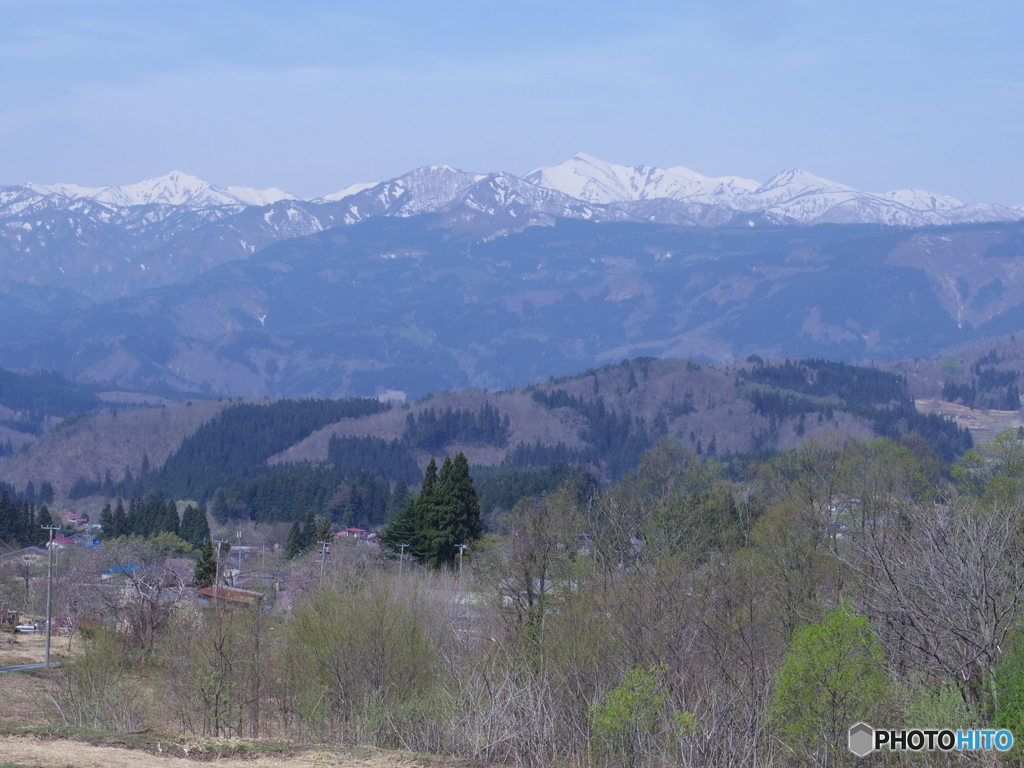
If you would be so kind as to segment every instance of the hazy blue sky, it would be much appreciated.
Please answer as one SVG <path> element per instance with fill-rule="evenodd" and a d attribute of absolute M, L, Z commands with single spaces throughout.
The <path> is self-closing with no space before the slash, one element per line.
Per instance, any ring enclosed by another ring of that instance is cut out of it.
<path fill-rule="evenodd" d="M 133 182 L 179 169 L 224 185 L 278 186 L 303 197 L 325 194 L 357 181 L 379 181 L 422 165 L 443 162 L 466 170 L 526 172 L 582 151 L 616 163 L 686 166 L 708 175 L 736 174 L 760 180 L 793 166 L 870 191 L 913 186 L 972 200 L 1024 204 L 1024 4 L 1020 0 L 964 1 L 711 0 L 617 3 L 521 0 L 517 2 L 320 2 L 80 0 L 0 0 L 0 184 L 67 181 L 90 185 Z"/>

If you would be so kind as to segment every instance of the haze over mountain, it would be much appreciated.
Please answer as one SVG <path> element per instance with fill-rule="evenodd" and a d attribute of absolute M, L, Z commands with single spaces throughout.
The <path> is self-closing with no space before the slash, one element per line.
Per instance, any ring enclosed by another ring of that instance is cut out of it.
<path fill-rule="evenodd" d="M 365 395 L 392 389 L 415 395 L 461 385 L 502 389 L 638 354 L 684 356 L 715 363 L 754 354 L 816 356 L 849 361 L 889 360 L 938 353 L 957 345 L 1024 329 L 1024 274 L 1016 267 L 1024 254 L 1023 211 L 912 190 L 867 193 L 799 171 L 786 171 L 762 183 L 735 177 L 708 178 L 688 169 L 614 165 L 583 154 L 520 178 L 506 173 L 468 173 L 443 165 L 424 167 L 379 184 L 358 184 L 316 200 L 299 200 L 281 190 L 222 189 L 183 172 L 127 186 L 87 188 L 64 184 L 0 187 L 0 318 L 7 332 L 0 342 L 0 366 L 46 370 L 127 387 L 165 387 L 216 394 Z"/>

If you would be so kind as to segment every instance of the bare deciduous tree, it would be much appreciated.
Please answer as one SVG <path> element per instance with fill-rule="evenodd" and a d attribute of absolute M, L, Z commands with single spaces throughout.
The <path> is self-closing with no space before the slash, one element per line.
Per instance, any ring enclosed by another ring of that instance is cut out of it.
<path fill-rule="evenodd" d="M 1016 626 L 1024 609 L 1024 545 L 1022 512 L 960 500 L 948 509 L 931 506 L 905 512 L 905 524 L 894 521 L 855 538 L 843 560 L 859 574 L 858 604 L 869 618 L 893 661 L 902 669 L 917 669 L 943 679 L 960 681 L 966 698 L 977 700 L 984 688 L 992 689 L 992 671 L 1000 656 L 1008 633 Z"/>

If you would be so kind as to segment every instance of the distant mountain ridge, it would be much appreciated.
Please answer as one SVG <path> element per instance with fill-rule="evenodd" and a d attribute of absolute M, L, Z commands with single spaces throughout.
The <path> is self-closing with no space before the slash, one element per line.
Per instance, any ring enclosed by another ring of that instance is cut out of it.
<path fill-rule="evenodd" d="M 281 189 L 222 188 L 180 171 L 133 184 L 93 187 L 62 183 L 0 187 L 0 279 L 69 291 L 95 301 L 187 280 L 221 264 L 244 258 L 271 244 L 378 217 L 407 217 L 430 213 L 442 215 L 444 225 L 473 229 L 482 240 L 565 218 L 597 222 L 637 222 L 683 226 L 768 226 L 837 223 L 919 227 L 1022 220 L 1024 210 L 983 203 L 965 204 L 954 198 L 912 189 L 869 194 L 801 171 L 785 171 L 763 183 L 732 176 L 710 178 L 683 167 L 621 166 L 579 153 L 560 165 L 537 169 L 521 178 L 504 172 L 468 173 L 443 164 L 423 167 L 384 182 L 355 184 L 316 200 L 301 200 Z"/>
<path fill-rule="evenodd" d="M 266 205 L 286 199 L 297 199 L 293 196 L 276 188 L 261 190 L 235 186 L 222 190 L 212 184 L 197 177 L 177 171 L 173 171 L 163 176 L 127 185 L 112 185 L 96 188 L 84 187 L 74 184 L 60 183 L 49 185 L 31 183 L 24 185 L 37 193 L 48 196 L 56 195 L 72 199 L 88 199 L 115 207 L 128 207 L 146 205 L 160 205 L 183 206 L 195 209 L 222 206 Z"/>
<path fill-rule="evenodd" d="M 378 184 L 357 184 L 318 200 L 300 200 L 282 190 L 223 189 L 183 172 L 121 187 L 79 187 L 67 184 L 0 187 L 0 367 L 52 370 L 85 381 L 105 381 L 136 390 L 157 387 L 222 395 L 353 396 L 396 390 L 412 396 L 454 387 L 502 388 L 636 355 L 685 356 L 712 363 L 761 356 L 818 356 L 856 362 L 931 355 L 982 339 L 1024 331 L 1024 210 L 961 201 L 918 190 L 867 193 L 800 171 L 786 171 L 763 183 L 731 176 L 710 178 L 683 167 L 619 166 L 583 154 L 526 175 L 466 172 L 444 165 L 427 166 Z"/>
<path fill-rule="evenodd" d="M 544 195 L 537 190 L 551 190 L 592 205 L 604 207 L 641 201 L 668 200 L 721 208 L 736 213 L 757 213 L 767 222 L 785 224 L 836 223 L 874 223 L 909 226 L 1016 220 L 1024 217 L 1024 209 L 985 203 L 966 204 L 955 198 L 915 189 L 902 189 L 877 193 L 863 192 L 800 170 L 786 170 L 762 183 L 736 176 L 708 177 L 682 166 L 665 169 L 645 165 L 622 166 L 580 152 L 559 165 L 539 168 L 520 178 L 504 173 L 468 173 L 443 165 L 426 166 L 381 183 L 357 183 L 329 195 L 305 202 L 334 202 L 350 199 L 354 209 L 351 221 L 362 220 L 367 215 L 411 215 L 424 212 L 438 212 L 456 203 L 467 188 L 488 178 L 516 179 L 520 184 L 519 200 L 525 204 L 542 204 Z M 215 207 L 262 206 L 299 199 L 277 188 L 261 190 L 234 186 L 223 189 L 196 177 L 175 170 L 164 176 L 127 185 L 92 188 L 64 183 L 46 185 L 30 183 L 23 187 L 44 197 L 86 200 L 117 208 L 156 205 L 180 206 L 196 210 Z M 617 221 L 623 218 L 622 208 L 614 208 L 604 215 Z M 582 208 L 579 217 L 592 218 L 598 215 L 594 209 Z M 379 203 L 368 207 L 374 213 L 359 212 L 372 199 Z M 0 196 L 0 215 L 7 211 Z"/>
<path fill-rule="evenodd" d="M 359 396 L 400 390 L 410 397 L 466 386 L 499 389 L 637 355 L 696 358 L 704 362 L 725 362 L 756 354 L 765 357 L 797 356 L 867 362 L 935 355 L 981 339 L 1021 332 L 1024 327 L 1024 224 L 1012 223 L 919 229 L 840 224 L 815 227 L 695 227 L 555 218 L 552 225 L 495 231 L 516 221 L 515 187 L 508 178 L 494 177 L 469 185 L 465 199 L 508 192 L 504 213 L 428 213 L 405 217 L 379 216 L 280 242 L 191 278 L 58 312 L 54 289 L 0 293 L 0 318 L 8 331 L 0 341 L 0 365 L 21 370 L 54 370 L 83 381 L 106 381 L 135 391 L 158 387 L 220 395 Z M 186 243 L 202 257 L 204 244 L 226 235 L 221 221 L 167 247 L 180 255 Z M 287 219 L 280 207 L 246 209 L 245 216 L 259 221 Z M 552 207 L 574 199 L 551 191 Z"/>

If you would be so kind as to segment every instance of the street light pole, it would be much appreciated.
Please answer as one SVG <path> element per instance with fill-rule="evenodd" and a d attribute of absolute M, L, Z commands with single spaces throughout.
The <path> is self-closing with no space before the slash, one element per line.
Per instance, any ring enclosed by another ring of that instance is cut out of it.
<path fill-rule="evenodd" d="M 52 608 L 52 583 L 53 561 L 54 531 L 61 530 L 56 526 L 43 526 L 42 528 L 49 531 L 48 556 L 47 610 L 46 629 L 45 668 L 50 669 L 51 643 L 51 638 L 52 630 L 51 626 Z"/>
<path fill-rule="evenodd" d="M 461 577 L 462 572 L 463 560 L 463 554 L 468 545 L 464 544 L 455 545 L 459 550 L 459 576 Z"/>
<path fill-rule="evenodd" d="M 400 548 L 400 578 L 403 571 L 404 565 L 404 550 L 410 545 L 406 543 L 401 543 L 403 544 L 399 544 Z"/>

